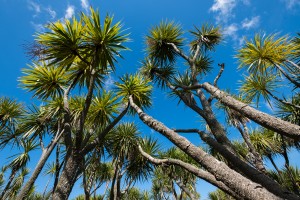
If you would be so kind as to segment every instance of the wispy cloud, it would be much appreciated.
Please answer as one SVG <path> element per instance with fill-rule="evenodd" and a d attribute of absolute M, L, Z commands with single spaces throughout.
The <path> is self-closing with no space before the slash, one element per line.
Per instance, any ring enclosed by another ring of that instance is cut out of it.
<path fill-rule="evenodd" d="M 32 25 L 36 32 L 41 32 L 45 31 L 45 28 L 43 24 L 36 23 L 32 21 L 29 23 Z"/>
<path fill-rule="evenodd" d="M 239 47 L 243 44 L 244 40 L 244 39 L 240 34 L 238 31 L 242 29 L 236 24 L 231 24 L 227 26 L 222 30 L 223 35 L 226 37 L 228 37 L 232 39 L 234 43 L 234 46 Z"/>
<path fill-rule="evenodd" d="M 45 9 L 47 12 L 51 17 L 53 20 L 56 16 L 56 11 L 55 11 L 50 7 L 48 7 Z"/>
<path fill-rule="evenodd" d="M 33 1 L 29 0 L 28 2 L 27 0 L 28 6 L 29 9 L 34 11 L 35 13 L 35 15 L 33 16 L 35 16 L 41 12 L 41 6 L 37 3 Z"/>
<path fill-rule="evenodd" d="M 104 84 L 105 91 L 106 90 L 111 90 L 114 85 L 115 81 L 115 80 L 110 74 L 105 81 Z"/>
<path fill-rule="evenodd" d="M 75 7 L 72 5 L 68 5 L 68 6 L 65 12 L 65 18 L 68 19 L 72 18 L 72 16 L 73 16 L 75 11 Z"/>
<path fill-rule="evenodd" d="M 300 0 L 281 0 L 286 4 L 286 8 L 288 9 L 292 9 L 296 6 L 299 6 L 300 4 Z"/>
<path fill-rule="evenodd" d="M 230 24 L 230 25 L 225 27 L 222 32 L 223 32 L 223 35 L 226 36 L 235 37 L 237 35 L 238 27 L 236 24 Z"/>
<path fill-rule="evenodd" d="M 81 4 L 82 8 L 86 10 L 87 12 L 89 5 L 89 1 L 87 0 L 81 0 Z"/>
<path fill-rule="evenodd" d="M 257 27 L 258 26 L 260 21 L 260 17 L 259 16 L 255 16 L 250 19 L 247 18 L 242 21 L 242 28 L 248 29 Z"/>
<path fill-rule="evenodd" d="M 223 22 L 225 23 L 227 22 L 229 18 L 233 16 L 232 11 L 235 7 L 237 3 L 236 0 L 214 0 L 214 3 L 210 9 L 210 11 L 217 13 L 216 19 L 217 21 L 217 23 Z"/>

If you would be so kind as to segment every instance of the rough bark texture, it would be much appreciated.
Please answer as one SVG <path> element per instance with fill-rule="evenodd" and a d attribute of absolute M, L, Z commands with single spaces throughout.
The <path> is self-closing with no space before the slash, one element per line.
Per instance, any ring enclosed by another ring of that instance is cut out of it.
<path fill-rule="evenodd" d="M 251 200 L 256 199 L 268 199 L 273 200 L 280 199 L 279 197 L 271 193 L 260 185 L 251 181 L 235 171 L 231 169 L 224 163 L 219 161 L 199 148 L 194 145 L 189 141 L 164 125 L 151 117 L 142 111 L 133 101 L 130 96 L 130 102 L 131 106 L 135 109 L 139 116 L 142 121 L 149 126 L 166 137 L 178 147 L 190 156 L 197 162 L 207 169 L 211 173 L 216 177 L 216 179 L 221 181 L 236 193 L 243 198 Z"/>
<path fill-rule="evenodd" d="M 244 103 L 241 102 L 235 99 L 230 95 L 224 92 L 208 83 L 203 83 L 202 86 L 204 89 L 220 101 L 220 102 L 234 110 L 235 110 L 240 113 L 264 127 L 284 135 L 288 137 L 300 140 L 300 126 L 291 123 L 272 116 L 265 113 L 257 110 Z"/>
<path fill-rule="evenodd" d="M 235 164 L 242 173 L 253 181 L 257 183 L 259 183 L 273 193 L 282 198 L 287 199 L 300 199 L 298 196 L 281 187 L 280 185 L 269 177 L 253 168 L 233 154 L 221 145 L 214 140 L 214 139 L 203 133 L 201 134 L 200 132 L 200 135 L 201 139 L 218 151 L 224 157 L 233 164 Z"/>
<path fill-rule="evenodd" d="M 164 159 L 159 159 L 155 158 L 143 151 L 143 150 L 139 145 L 139 150 L 141 154 L 145 157 L 151 162 L 158 165 L 167 164 L 172 165 L 176 165 L 181 167 L 198 177 L 204 180 L 221 189 L 228 194 L 238 199 L 241 199 L 241 197 L 239 196 L 226 186 L 223 182 L 216 180 L 216 179 L 212 174 L 197 167 L 191 164 L 183 162 L 183 161 L 176 159 L 170 159 L 172 158 Z"/>
<path fill-rule="evenodd" d="M 64 200 L 68 199 L 74 184 L 76 180 L 78 175 L 78 171 L 80 168 L 82 160 L 83 160 L 81 156 L 77 155 L 72 151 L 67 156 L 66 162 L 60 177 L 56 188 L 53 195 L 53 199 L 58 200 Z"/>

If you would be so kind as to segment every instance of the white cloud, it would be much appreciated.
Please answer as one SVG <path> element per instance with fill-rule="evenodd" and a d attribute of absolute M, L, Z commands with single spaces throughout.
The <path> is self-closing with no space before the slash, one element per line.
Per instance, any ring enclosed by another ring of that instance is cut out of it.
<path fill-rule="evenodd" d="M 232 24 L 224 28 L 222 32 L 223 32 L 224 36 L 236 37 L 238 29 L 237 25 L 236 24 Z"/>
<path fill-rule="evenodd" d="M 56 16 L 56 12 L 50 7 L 46 8 L 46 10 L 53 20 Z"/>
<path fill-rule="evenodd" d="M 296 6 L 298 5 L 299 7 L 300 3 L 300 0 L 283 0 L 283 2 L 285 2 L 287 9 L 292 9 Z"/>
<path fill-rule="evenodd" d="M 232 15 L 232 11 L 235 7 L 237 2 L 236 0 L 214 0 L 214 3 L 210 9 L 210 11 L 218 13 L 216 17 L 217 22 L 225 22 L 225 24 Z"/>
<path fill-rule="evenodd" d="M 257 27 L 260 21 L 260 17 L 258 16 L 254 16 L 256 17 L 252 17 L 252 19 L 249 19 L 247 18 L 242 21 L 242 28 L 248 29 L 252 28 Z"/>
<path fill-rule="evenodd" d="M 30 22 L 33 27 L 34 28 L 36 32 L 41 32 L 45 31 L 45 28 L 43 24 L 37 24 L 32 21 Z"/>
<path fill-rule="evenodd" d="M 89 4 L 88 0 L 81 0 L 81 4 L 82 8 L 85 8 L 83 9 L 88 10 Z"/>
<path fill-rule="evenodd" d="M 27 1 L 28 3 L 28 7 L 29 9 L 34 11 L 36 13 L 35 16 L 39 13 L 41 12 L 41 6 L 37 3 L 33 1 L 29 0 L 31 1 Z"/>
<path fill-rule="evenodd" d="M 65 18 L 68 19 L 72 18 L 72 16 L 73 16 L 75 11 L 75 7 L 73 5 L 69 5 L 66 10 L 65 14 Z"/>
<path fill-rule="evenodd" d="M 106 80 L 105 79 L 104 86 L 105 90 L 111 90 L 114 85 L 115 81 L 115 80 L 110 74 Z"/>

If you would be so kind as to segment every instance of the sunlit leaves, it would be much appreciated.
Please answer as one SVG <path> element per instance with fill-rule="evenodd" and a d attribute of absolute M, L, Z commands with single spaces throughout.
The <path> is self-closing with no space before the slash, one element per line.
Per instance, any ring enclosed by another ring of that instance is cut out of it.
<path fill-rule="evenodd" d="M 52 116 L 47 115 L 47 112 L 44 107 L 42 107 L 32 106 L 24 115 L 21 120 L 21 123 L 20 128 L 23 132 L 23 137 L 26 138 L 31 137 L 35 137 L 39 135 L 44 135 L 48 128 L 47 128 L 50 122 Z"/>
<path fill-rule="evenodd" d="M 50 30 L 47 32 L 38 34 L 36 40 L 45 47 L 43 53 L 44 59 L 50 61 L 50 64 L 57 64 L 62 67 L 70 66 L 79 54 L 81 45 L 84 28 L 82 22 L 73 17 L 72 21 L 66 19 L 64 22 L 58 21 L 54 23 L 51 23 L 46 27 Z"/>
<path fill-rule="evenodd" d="M 90 56 L 94 66 L 99 67 L 103 70 L 106 70 L 108 65 L 114 70 L 114 63 L 117 61 L 116 56 L 121 57 L 120 51 L 128 49 L 121 44 L 128 41 L 128 35 L 123 33 L 122 29 L 122 25 L 118 22 L 113 25 L 113 17 L 109 16 L 106 16 L 103 24 L 101 24 L 99 12 L 91 9 L 91 16 L 88 16 L 82 13 L 81 17 L 84 23 L 85 27 L 85 31 L 83 39 L 83 45 L 85 53 Z"/>
<path fill-rule="evenodd" d="M 262 129 L 264 130 L 253 130 L 250 135 L 250 139 L 253 145 L 257 151 L 258 152 L 262 155 L 264 156 L 268 156 L 281 151 L 280 145 L 278 144 L 274 138 L 274 132 L 271 131 L 266 129 Z"/>
<path fill-rule="evenodd" d="M 201 49 L 205 51 L 208 50 L 213 50 L 215 46 L 221 42 L 222 36 L 219 27 L 215 27 L 209 24 L 204 24 L 200 29 L 196 27 L 195 28 L 196 30 L 189 32 L 194 36 L 194 40 L 190 43 L 192 51 L 195 51 L 197 47 L 197 45 L 200 45 Z"/>
<path fill-rule="evenodd" d="M 251 74 L 247 77 L 245 77 L 245 79 L 242 84 L 240 91 L 244 94 L 244 98 L 248 101 L 252 101 L 254 98 L 256 102 L 257 107 L 259 102 L 260 96 L 261 96 L 267 101 L 270 106 L 272 106 L 270 99 L 270 93 L 275 91 L 276 87 L 278 87 L 278 83 L 277 85 L 278 80 L 276 75 L 268 75 L 264 76 L 257 74 L 255 75 Z"/>
<path fill-rule="evenodd" d="M 34 141 L 30 140 L 22 140 L 21 145 L 23 149 L 23 152 L 19 154 L 14 155 L 11 157 L 16 157 L 10 162 L 9 166 L 14 170 L 16 170 L 25 167 L 28 162 L 30 159 L 29 152 L 33 150 L 38 146 Z"/>
<path fill-rule="evenodd" d="M 29 68 L 26 68 L 22 70 L 25 75 L 20 78 L 21 84 L 22 82 L 22 87 L 34 93 L 34 96 L 38 96 L 37 97 L 42 99 L 46 99 L 50 97 L 57 97 L 62 96 L 63 92 L 63 91 L 62 87 L 66 86 L 68 78 L 68 75 L 67 75 L 65 70 L 59 67 L 56 67 L 52 65 L 47 65 L 44 63 L 40 63 L 42 64 L 35 64 Z"/>
<path fill-rule="evenodd" d="M 16 122 L 16 119 L 20 117 L 24 110 L 23 105 L 12 99 L 5 97 L 1 97 L 0 100 L 0 127 L 4 127 L 7 123 L 11 125 Z"/>
<path fill-rule="evenodd" d="M 249 72 L 255 74 L 259 73 L 264 74 L 266 73 L 268 68 L 273 68 L 275 64 L 281 64 L 292 54 L 294 47 L 287 36 L 279 37 L 275 34 L 267 36 L 256 34 L 253 40 L 250 41 L 246 41 L 245 45 L 238 51 L 237 57 L 240 63 L 239 68 L 246 67 Z"/>
<path fill-rule="evenodd" d="M 119 104 L 118 99 L 114 94 L 112 91 L 108 92 L 104 90 L 103 91 L 94 97 L 89 111 L 90 112 L 89 117 L 89 121 L 94 124 L 94 126 L 107 124 L 108 123 L 113 119 L 114 114 L 118 113 Z"/>
<path fill-rule="evenodd" d="M 115 127 L 107 136 L 110 152 L 121 159 L 128 159 L 131 155 L 133 149 L 136 150 L 139 132 L 137 126 L 133 123 L 122 123 Z"/>
<path fill-rule="evenodd" d="M 132 96 L 133 100 L 139 107 L 144 108 L 148 108 L 152 105 L 151 103 L 151 99 L 152 87 L 149 83 L 149 79 L 143 77 L 139 74 L 129 75 L 127 74 L 120 78 L 120 82 L 116 82 L 116 94 L 124 99 L 122 100 L 127 103 L 128 101 L 129 96 Z"/>
<path fill-rule="evenodd" d="M 173 47 L 169 44 L 172 43 L 175 45 L 179 48 L 183 45 L 183 38 L 180 37 L 183 33 L 179 25 L 174 23 L 175 22 L 162 21 L 158 26 L 154 26 L 150 31 L 149 35 L 146 36 L 147 50 L 150 57 L 160 64 L 162 64 L 173 63 L 177 54 Z"/>

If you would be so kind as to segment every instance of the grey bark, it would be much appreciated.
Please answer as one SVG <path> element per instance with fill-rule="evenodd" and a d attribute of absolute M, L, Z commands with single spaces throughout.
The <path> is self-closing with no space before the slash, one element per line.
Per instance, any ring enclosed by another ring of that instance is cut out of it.
<path fill-rule="evenodd" d="M 75 152 L 71 151 L 72 152 L 67 152 L 65 163 L 63 170 L 60 177 L 57 185 L 53 194 L 53 199 L 58 200 L 64 200 L 68 199 L 74 184 L 76 181 L 79 174 L 78 171 L 80 168 L 82 160 L 83 162 L 83 157 L 77 154 L 76 156 Z"/>
<path fill-rule="evenodd" d="M 239 170 L 248 178 L 255 182 L 260 184 L 265 188 L 274 194 L 281 197 L 281 198 L 288 199 L 298 199 L 300 198 L 296 195 L 283 188 L 276 182 L 269 177 L 262 173 L 261 173 L 249 165 L 227 149 L 212 138 L 207 134 L 203 132 L 196 130 L 190 129 L 189 132 L 198 132 L 202 140 L 204 141 L 211 146 L 230 162 Z M 184 130 L 176 130 L 174 131 L 180 132 L 184 132 Z"/>
<path fill-rule="evenodd" d="M 212 156 L 208 154 L 201 149 L 197 147 L 185 138 L 177 134 L 177 133 L 170 129 L 160 122 L 151 117 L 142 111 L 133 101 L 131 95 L 129 98 L 130 104 L 136 111 L 143 122 L 150 127 L 163 135 L 169 139 L 173 143 L 183 151 L 193 158 L 197 162 L 200 164 L 216 177 L 216 179 L 221 181 L 236 193 L 243 198 L 251 200 L 254 199 L 269 199 L 271 200 L 282 199 L 277 196 L 271 193 L 260 185 L 251 181 L 235 171 L 231 169 L 224 163 L 219 161 Z"/>
<path fill-rule="evenodd" d="M 40 159 L 37 164 L 31 176 L 25 185 L 21 190 L 16 198 L 16 200 L 21 200 L 25 199 L 35 182 L 43 168 L 45 164 L 52 152 L 55 147 L 61 136 L 61 133 L 58 132 L 58 137 L 53 139 L 46 149 L 43 150 Z"/>
<path fill-rule="evenodd" d="M 230 94 L 226 93 L 206 82 L 206 83 L 201 84 L 201 88 L 202 87 L 208 92 L 221 102 L 221 103 L 238 112 L 257 123 L 264 127 L 274 131 L 278 133 L 294 139 L 300 139 L 300 126 L 291 123 L 272 116 L 265 113 L 257 110 L 244 103 L 241 102 L 233 98 Z"/>
<path fill-rule="evenodd" d="M 146 158 L 151 162 L 158 165 L 168 164 L 169 165 L 176 165 L 181 167 L 198 177 L 204 180 L 221 189 L 225 192 L 239 199 L 240 199 L 240 197 L 230 189 L 222 182 L 217 180 L 212 174 L 197 167 L 191 164 L 183 162 L 183 161 L 176 159 L 169 158 L 165 159 L 161 159 L 155 158 L 143 151 L 144 150 L 140 147 L 142 146 L 138 146 L 139 152 Z"/>

